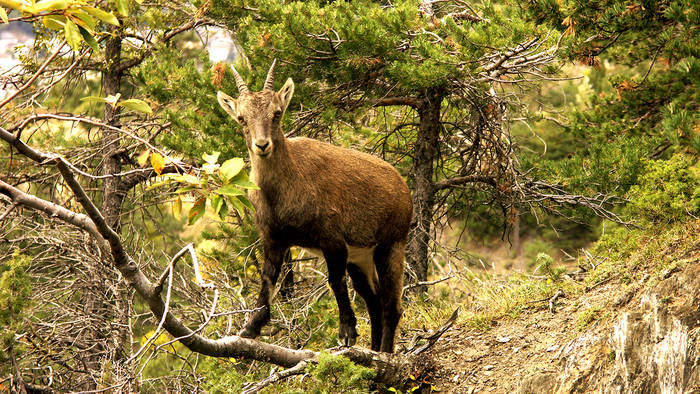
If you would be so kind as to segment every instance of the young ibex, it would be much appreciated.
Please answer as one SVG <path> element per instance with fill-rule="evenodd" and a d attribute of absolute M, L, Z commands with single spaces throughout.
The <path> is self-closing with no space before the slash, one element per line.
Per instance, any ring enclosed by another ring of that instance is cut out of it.
<path fill-rule="evenodd" d="M 250 198 L 256 209 L 255 219 L 262 241 L 265 258 L 262 273 L 262 284 L 257 304 L 260 309 L 254 313 L 241 331 L 241 336 L 254 338 L 259 335 L 262 326 L 269 321 L 271 293 L 279 276 L 284 255 L 290 246 L 299 246 L 326 259 L 329 284 L 334 292 L 339 310 L 339 342 L 346 346 L 353 346 L 357 337 L 356 319 L 350 304 L 345 274 L 349 273 L 356 291 L 365 301 L 371 320 L 371 348 L 376 351 L 393 352 L 395 332 L 400 318 L 405 245 L 412 213 L 412 201 L 408 187 L 394 167 L 377 157 L 306 138 L 286 138 L 281 128 L 281 119 L 293 95 L 294 84 L 290 77 L 279 91 L 273 91 L 274 61 L 261 91 L 252 93 L 232 66 L 233 72 L 240 95 L 236 100 L 219 90 L 217 97 L 219 104 L 242 126 L 250 158 L 252 179 L 261 189 L 250 192 Z"/>

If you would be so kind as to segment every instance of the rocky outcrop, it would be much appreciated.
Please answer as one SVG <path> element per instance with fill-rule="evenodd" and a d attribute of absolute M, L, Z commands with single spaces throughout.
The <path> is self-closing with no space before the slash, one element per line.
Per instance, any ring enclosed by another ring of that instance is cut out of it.
<path fill-rule="evenodd" d="M 676 265 L 660 275 L 662 279 L 655 285 L 649 285 L 649 280 L 637 287 L 633 287 L 612 304 L 626 303 L 626 308 L 606 324 L 594 326 L 564 346 L 558 359 L 559 365 L 558 371 L 536 374 L 523 381 L 519 393 L 582 393 L 593 392 L 616 393 L 700 393 L 700 257 L 696 252 L 694 257 L 678 261 Z"/>

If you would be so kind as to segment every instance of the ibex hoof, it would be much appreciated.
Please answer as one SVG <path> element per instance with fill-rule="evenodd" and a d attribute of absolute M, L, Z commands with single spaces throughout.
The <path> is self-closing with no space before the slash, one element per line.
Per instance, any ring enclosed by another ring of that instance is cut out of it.
<path fill-rule="evenodd" d="M 259 333 L 255 330 L 249 327 L 245 327 L 239 331 L 238 335 L 241 337 L 254 339 L 254 338 L 258 337 Z"/>
<path fill-rule="evenodd" d="M 339 330 L 339 335 L 338 344 L 341 346 L 350 347 L 356 344 L 357 333 L 353 326 L 341 326 Z"/>
<path fill-rule="evenodd" d="M 338 345 L 342 347 L 350 347 L 354 346 L 356 342 L 356 338 L 345 337 L 338 340 Z"/>

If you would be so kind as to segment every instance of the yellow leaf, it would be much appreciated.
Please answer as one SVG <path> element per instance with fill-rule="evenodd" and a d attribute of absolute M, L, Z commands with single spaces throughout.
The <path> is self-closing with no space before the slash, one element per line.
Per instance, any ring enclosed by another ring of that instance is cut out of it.
<path fill-rule="evenodd" d="M 138 156 L 137 161 L 137 162 L 141 168 L 142 167 L 146 165 L 148 161 L 148 159 L 151 153 L 151 151 L 150 149 L 146 149 Z"/>
<path fill-rule="evenodd" d="M 0 0 L 0 5 L 4 6 L 2 7 L 7 7 L 11 9 L 20 10 L 22 10 L 30 5 L 26 1 L 6 0 Z"/>
<path fill-rule="evenodd" d="M 3 7 L 0 7 L 0 18 L 3 22 L 3 23 L 7 24 L 9 23 L 7 14 Z"/>
<path fill-rule="evenodd" d="M 172 209 L 173 213 L 173 215 L 176 219 L 180 219 L 182 210 L 182 200 L 180 196 L 179 195 L 175 201 L 174 201 Z"/>
<path fill-rule="evenodd" d="M 119 21 L 114 15 L 110 13 L 97 8 L 91 7 L 82 7 L 83 10 L 106 23 L 113 24 L 111 25 L 119 26 Z"/>
<path fill-rule="evenodd" d="M 50 29 L 58 31 L 63 30 L 65 25 L 66 17 L 62 15 L 49 15 L 43 17 L 42 20 L 43 24 Z"/>
<path fill-rule="evenodd" d="M 150 157 L 151 165 L 152 165 L 155 172 L 159 175 L 161 175 L 161 173 L 164 167 L 164 160 L 162 156 L 158 153 L 157 152 L 153 152 Z"/>
<path fill-rule="evenodd" d="M 26 6 L 23 11 L 33 14 L 37 14 L 46 11 L 57 10 L 61 10 L 65 9 L 69 7 L 65 0 L 44 0 L 36 3 L 30 6 Z"/>

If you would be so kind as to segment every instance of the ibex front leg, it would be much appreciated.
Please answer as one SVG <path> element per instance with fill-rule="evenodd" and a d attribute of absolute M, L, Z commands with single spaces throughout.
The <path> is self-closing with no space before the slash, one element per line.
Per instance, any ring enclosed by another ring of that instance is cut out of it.
<path fill-rule="evenodd" d="M 260 333 L 262 327 L 270 321 L 270 307 L 271 297 L 277 280 L 279 276 L 284 256 L 288 247 L 275 244 L 270 242 L 263 244 L 265 259 L 263 266 L 261 277 L 261 287 L 256 306 L 257 311 L 255 311 L 245 326 L 239 333 L 240 336 L 251 338 L 256 338 Z"/>

